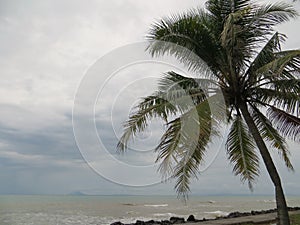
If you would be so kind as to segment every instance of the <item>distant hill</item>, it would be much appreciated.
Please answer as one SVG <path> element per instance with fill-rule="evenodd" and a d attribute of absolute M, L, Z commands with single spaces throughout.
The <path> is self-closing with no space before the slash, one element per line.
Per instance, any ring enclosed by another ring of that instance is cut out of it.
<path fill-rule="evenodd" d="M 84 196 L 88 195 L 80 191 L 75 191 L 70 193 L 67 195 L 78 196 Z"/>

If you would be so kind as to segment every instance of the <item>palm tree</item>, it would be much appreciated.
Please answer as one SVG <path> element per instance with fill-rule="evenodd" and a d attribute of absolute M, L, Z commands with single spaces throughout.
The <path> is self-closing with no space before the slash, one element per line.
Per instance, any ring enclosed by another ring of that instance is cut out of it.
<path fill-rule="evenodd" d="M 212 125 L 218 118 L 213 118 L 209 102 L 214 98 L 216 89 L 208 85 L 211 95 L 206 95 L 203 86 L 207 79 L 203 78 L 206 64 L 212 73 L 209 78 L 221 90 L 225 100 L 226 112 L 226 121 L 231 127 L 227 138 L 226 147 L 228 158 L 233 165 L 233 171 L 235 175 L 240 175 L 242 181 L 247 181 L 251 189 L 253 182 L 259 174 L 259 152 L 275 187 L 279 224 L 284 225 L 290 224 L 285 197 L 280 178 L 267 146 L 278 151 L 289 170 L 294 170 L 290 160 L 285 138 L 289 138 L 295 141 L 300 141 L 300 81 L 299 77 L 300 65 L 300 50 L 281 50 L 281 43 L 285 40 L 286 36 L 274 31 L 275 26 L 296 17 L 297 13 L 290 5 L 283 3 L 257 5 L 248 0 L 207 0 L 206 9 L 194 9 L 188 12 L 162 19 L 153 25 L 148 36 L 151 41 L 147 50 L 154 56 L 169 54 L 174 56 L 198 76 L 194 78 L 187 77 L 172 71 L 165 73 L 160 82 L 158 91 L 147 97 L 142 98 L 135 111 L 124 125 L 124 131 L 117 148 L 124 152 L 128 147 L 128 142 L 145 129 L 151 119 L 160 118 L 165 121 L 166 129 L 156 149 L 160 166 L 159 171 L 166 175 L 170 173 L 176 179 L 175 190 L 184 196 L 190 191 L 189 186 L 191 178 L 197 177 L 199 166 L 202 162 L 212 135 L 217 135 L 218 127 Z M 189 132 L 182 127 L 192 118 L 191 114 L 197 112 L 198 121 L 192 121 L 199 126 L 195 137 L 195 132 Z M 179 102 L 187 94 L 193 103 L 193 107 Z M 204 61 L 205 65 L 196 60 L 190 60 L 191 51 Z M 185 47 L 187 51 L 178 50 L 177 46 Z"/>

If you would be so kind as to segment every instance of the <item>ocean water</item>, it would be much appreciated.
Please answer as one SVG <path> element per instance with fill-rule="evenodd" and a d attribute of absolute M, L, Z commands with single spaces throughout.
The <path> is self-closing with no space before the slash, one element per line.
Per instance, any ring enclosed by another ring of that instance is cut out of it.
<path fill-rule="evenodd" d="M 172 216 L 178 216 L 187 218 L 192 213 L 197 219 L 208 218 L 214 218 L 218 216 L 226 215 L 233 211 L 248 211 L 275 208 L 275 202 L 273 197 L 269 196 L 211 196 L 207 197 L 195 196 L 190 196 L 189 200 L 185 203 L 172 196 L 19 196 L 8 195 L 4 196 L 0 196 L 0 224 L 3 225 L 107 225 L 115 221 L 130 222 L 134 222 L 137 220 L 148 220 L 153 219 L 157 220 L 168 219 Z M 300 197 L 287 197 L 288 206 L 300 206 Z"/>

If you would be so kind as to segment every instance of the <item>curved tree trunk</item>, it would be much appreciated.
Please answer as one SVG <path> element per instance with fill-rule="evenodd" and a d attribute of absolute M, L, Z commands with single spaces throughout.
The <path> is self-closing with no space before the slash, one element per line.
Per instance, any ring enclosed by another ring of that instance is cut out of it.
<path fill-rule="evenodd" d="M 242 114 L 253 137 L 260 152 L 268 172 L 273 183 L 275 187 L 277 210 L 277 211 L 279 222 L 280 225 L 290 225 L 290 223 L 287 206 L 282 186 L 280 177 L 274 164 L 270 154 L 263 140 L 255 123 L 248 110 L 246 103 L 243 103 L 239 105 Z"/>

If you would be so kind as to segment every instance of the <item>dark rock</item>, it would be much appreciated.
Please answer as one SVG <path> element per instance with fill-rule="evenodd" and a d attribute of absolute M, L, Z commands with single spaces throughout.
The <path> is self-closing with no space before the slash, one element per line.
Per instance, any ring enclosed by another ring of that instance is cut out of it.
<path fill-rule="evenodd" d="M 135 224 L 136 225 L 145 225 L 145 222 L 143 221 L 137 220 Z"/>
<path fill-rule="evenodd" d="M 170 225 L 171 224 L 169 220 L 163 220 L 163 222 L 162 220 L 160 224 L 163 225 Z"/>
<path fill-rule="evenodd" d="M 195 215 L 190 215 L 187 219 L 188 222 L 196 222 L 196 220 L 194 216 Z"/>
<path fill-rule="evenodd" d="M 289 212 L 290 211 L 293 211 L 300 210 L 300 207 L 288 207 Z"/>
<path fill-rule="evenodd" d="M 227 217 L 228 218 L 236 218 L 240 216 L 240 212 L 234 212 L 230 213 Z"/>
<path fill-rule="evenodd" d="M 245 212 L 247 213 L 243 213 L 243 216 L 250 216 L 252 214 L 249 212 Z"/>
<path fill-rule="evenodd" d="M 160 222 L 152 220 L 148 220 L 150 221 L 147 221 L 143 224 L 148 225 L 157 225 L 162 224 Z"/>
<path fill-rule="evenodd" d="M 115 222 L 109 225 L 125 225 L 119 221 L 117 222 Z"/>
<path fill-rule="evenodd" d="M 171 217 L 170 220 L 171 224 L 174 224 L 185 223 L 185 219 L 184 218 L 176 217 Z"/>

